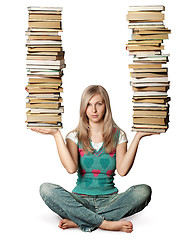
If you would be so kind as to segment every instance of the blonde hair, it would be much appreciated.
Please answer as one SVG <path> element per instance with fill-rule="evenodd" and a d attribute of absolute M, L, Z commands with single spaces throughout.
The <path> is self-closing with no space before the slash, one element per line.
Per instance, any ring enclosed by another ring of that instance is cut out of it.
<path fill-rule="evenodd" d="M 104 123 L 103 136 L 104 142 L 104 146 L 106 153 L 109 153 L 113 151 L 116 147 L 119 135 L 120 129 L 115 123 L 113 119 L 112 114 L 110 103 L 109 96 L 107 92 L 102 86 L 98 85 L 91 85 L 86 88 L 82 94 L 80 106 L 80 117 L 79 122 L 77 127 L 74 131 L 78 132 L 77 133 L 78 142 L 81 143 L 83 149 L 85 153 L 89 153 L 87 152 L 93 153 L 94 150 L 91 145 L 89 137 L 89 132 L 90 128 L 88 118 L 86 114 L 86 111 L 88 104 L 89 101 L 94 95 L 99 94 L 101 95 L 104 101 L 105 106 Z M 117 131 L 115 133 L 115 130 L 119 130 Z"/>

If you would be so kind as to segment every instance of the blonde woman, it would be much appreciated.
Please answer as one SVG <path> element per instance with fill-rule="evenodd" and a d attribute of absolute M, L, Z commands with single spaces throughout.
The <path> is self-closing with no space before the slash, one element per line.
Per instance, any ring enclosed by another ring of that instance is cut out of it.
<path fill-rule="evenodd" d="M 137 132 L 128 150 L 127 149 L 127 140 L 126 135 L 115 123 L 112 116 L 109 98 L 107 91 L 101 85 L 91 85 L 85 89 L 82 95 L 80 107 L 80 116 L 79 123 L 76 129 L 69 133 L 66 138 L 66 143 L 63 138 L 59 129 L 50 129 L 32 128 L 33 131 L 45 134 L 51 134 L 55 139 L 60 159 L 67 172 L 71 174 L 77 172 L 78 177 L 76 185 L 72 192 L 67 191 L 58 185 L 47 183 L 42 184 L 40 188 L 40 195 L 49 208 L 59 215 L 62 219 L 59 223 L 59 227 L 63 229 L 79 227 L 83 231 L 90 232 L 98 228 L 106 230 L 119 231 L 123 231 L 129 233 L 133 231 L 133 226 L 131 222 L 121 219 L 141 211 L 149 202 L 151 198 L 151 188 L 147 185 L 143 184 L 130 187 L 129 189 L 122 193 L 118 193 L 118 189 L 114 185 L 114 181 L 115 169 L 119 175 L 124 176 L 128 174 L 134 162 L 139 142 L 142 137 L 152 135 L 149 133 Z"/>

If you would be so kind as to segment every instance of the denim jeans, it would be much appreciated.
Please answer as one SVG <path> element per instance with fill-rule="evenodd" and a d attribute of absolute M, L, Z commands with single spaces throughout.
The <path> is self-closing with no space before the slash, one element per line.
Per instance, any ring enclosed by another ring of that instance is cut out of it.
<path fill-rule="evenodd" d="M 69 219 L 76 223 L 81 230 L 86 232 L 90 232 L 98 228 L 102 223 L 104 219 L 110 221 L 117 221 L 124 217 L 132 215 L 142 210 L 148 204 L 151 199 L 151 188 L 147 185 L 144 184 L 132 186 L 124 192 L 119 194 L 117 193 L 107 195 L 85 196 L 69 192 L 62 188 L 61 186 L 49 183 L 43 183 L 40 188 L 40 194 L 42 198 L 48 207 L 62 218 Z"/>

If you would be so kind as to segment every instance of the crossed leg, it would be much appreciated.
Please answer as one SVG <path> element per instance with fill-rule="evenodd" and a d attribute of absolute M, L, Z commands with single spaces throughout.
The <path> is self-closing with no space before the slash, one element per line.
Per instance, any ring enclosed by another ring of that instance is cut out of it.
<path fill-rule="evenodd" d="M 40 193 L 43 199 L 48 206 L 55 212 L 63 218 L 59 223 L 59 227 L 62 229 L 75 228 L 81 227 L 80 228 L 85 231 L 92 231 L 99 227 L 100 228 L 106 230 L 117 231 L 121 231 L 129 233 L 133 231 L 133 225 L 130 221 L 120 220 L 122 218 L 136 213 L 140 211 L 149 203 L 151 196 L 151 188 L 146 185 L 141 185 L 133 186 L 123 193 L 117 195 L 100 211 L 96 213 L 87 208 L 80 202 L 74 199 L 71 194 L 59 186 L 52 184 L 43 184 L 41 187 Z M 81 214 L 82 218 L 82 225 L 78 224 L 80 223 L 75 216 L 77 214 L 75 213 L 72 216 L 72 212 L 67 209 L 74 209 L 73 211 L 78 213 L 80 216 L 80 212 L 75 210 L 75 205 L 79 210 L 84 211 L 84 214 Z M 65 209 L 63 204 L 59 204 L 62 199 L 64 203 L 64 197 L 70 200 L 66 202 Z M 53 200 L 54 197 L 57 201 L 57 205 Z M 85 218 L 90 215 L 90 219 L 88 219 Z M 92 221 L 90 225 L 90 220 L 91 218 Z M 83 223 L 85 220 L 85 226 Z M 85 217 L 82 216 L 85 215 Z"/>

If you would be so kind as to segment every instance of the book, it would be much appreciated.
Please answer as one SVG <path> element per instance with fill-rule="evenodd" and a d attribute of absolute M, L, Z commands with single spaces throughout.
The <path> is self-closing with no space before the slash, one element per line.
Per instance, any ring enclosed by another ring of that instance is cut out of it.
<path fill-rule="evenodd" d="M 27 6 L 27 10 L 30 12 L 31 11 L 44 11 L 46 14 L 47 12 L 46 11 L 60 11 L 60 12 L 64 9 L 61 7 L 49 7 L 35 6 L 29 6 L 28 8 Z"/>
<path fill-rule="evenodd" d="M 162 64 L 158 63 L 160 64 L 152 64 L 150 63 L 146 64 L 142 63 L 138 63 L 136 64 L 129 64 L 128 67 L 131 68 L 135 69 L 139 68 L 137 69 L 142 68 L 146 68 L 147 70 L 147 68 L 151 69 L 156 68 L 162 68 Z"/>
<path fill-rule="evenodd" d="M 29 20 L 39 21 L 50 20 L 61 20 L 61 14 L 56 14 L 58 13 L 53 14 L 53 13 L 42 14 L 36 11 L 37 12 L 33 12 L 29 13 Z"/>
<path fill-rule="evenodd" d="M 42 77 L 30 77 L 28 80 L 29 85 L 31 83 L 60 83 L 61 85 L 62 81 L 61 78 L 52 77 L 48 77 L 42 78 L 44 77 L 40 78 Z"/>
<path fill-rule="evenodd" d="M 143 124 L 158 125 L 165 125 L 165 127 L 168 122 L 168 118 L 167 117 L 157 116 L 133 116 L 133 123 L 136 124 Z"/>
<path fill-rule="evenodd" d="M 156 85 L 151 86 L 145 85 L 147 86 L 142 87 L 144 86 L 140 86 L 136 87 L 138 86 L 134 87 L 133 85 L 132 90 L 135 92 L 143 91 L 150 92 L 148 91 L 163 92 L 167 92 L 168 88 L 168 86 L 163 86 L 165 85 L 161 86 L 161 85 L 156 86 Z"/>
<path fill-rule="evenodd" d="M 152 91 L 135 91 L 133 94 L 134 98 L 136 96 L 167 96 L 167 93 L 166 92 Z"/>
<path fill-rule="evenodd" d="M 34 108 L 29 111 L 32 113 L 59 113 L 57 114 L 62 113 L 64 112 L 64 108 L 65 107 L 61 106 L 57 109 L 50 109 L 38 108 Z"/>
<path fill-rule="evenodd" d="M 60 52 L 62 51 L 62 47 L 60 47 L 54 46 L 56 47 L 50 46 L 30 46 L 29 48 L 28 46 L 28 51 L 29 53 L 33 52 L 31 53 L 36 52 Z"/>
<path fill-rule="evenodd" d="M 143 50 L 147 51 L 151 50 L 149 51 L 156 50 L 163 50 L 164 48 L 165 47 L 161 45 L 161 46 L 145 45 L 141 46 L 143 45 L 136 45 L 138 46 L 134 45 L 129 45 L 131 46 L 127 46 L 126 49 L 126 50 L 133 51 L 142 51 L 140 50 L 145 51 Z"/>
<path fill-rule="evenodd" d="M 135 91 L 136 90 L 140 88 L 144 88 L 146 87 L 148 89 L 147 87 L 164 87 L 162 86 L 169 87 L 170 85 L 170 84 L 168 81 L 167 83 L 163 82 L 146 82 L 146 83 L 139 81 L 141 82 L 135 82 L 137 83 L 133 82 L 130 82 L 130 86 L 131 85 L 133 90 Z M 134 86 L 135 88 L 134 90 L 133 88 Z"/>
<path fill-rule="evenodd" d="M 139 82 L 143 83 L 147 82 L 152 83 L 158 82 L 157 83 L 163 82 L 167 82 L 169 83 L 168 77 L 143 77 L 141 78 L 131 78 L 131 81 L 134 83 L 138 83 L 136 82 L 140 83 Z"/>
<path fill-rule="evenodd" d="M 142 35 L 147 34 L 145 35 L 154 34 L 160 34 L 171 33 L 171 30 L 165 29 L 167 28 L 161 29 L 146 29 L 140 28 L 142 29 L 134 29 L 134 34 L 142 34 L 140 35 L 144 34 Z"/>
<path fill-rule="evenodd" d="M 32 113 L 29 111 L 26 113 L 27 117 L 27 121 L 30 122 L 54 122 L 58 123 L 56 122 L 61 122 L 62 120 L 62 116 L 56 113 L 55 114 L 53 113 Z"/>
<path fill-rule="evenodd" d="M 144 126 L 136 127 L 132 127 L 132 131 L 139 132 L 143 132 L 158 133 L 162 133 L 166 132 L 166 129 L 163 129 L 159 127 L 161 126 L 157 126 L 157 128 L 153 128 L 146 126 L 148 125 L 142 125 Z"/>
<path fill-rule="evenodd" d="M 42 28 L 49 29 L 61 29 L 61 21 L 29 21 L 28 24 L 29 28 L 39 28 L 44 29 Z"/>
<path fill-rule="evenodd" d="M 133 114 L 133 116 L 158 116 L 167 117 L 168 112 L 167 111 L 159 110 L 151 110 L 153 111 L 149 110 L 135 110 Z"/>
<path fill-rule="evenodd" d="M 170 101 L 170 98 L 166 97 L 168 98 L 145 98 L 147 97 L 139 98 L 135 98 L 135 96 L 132 100 L 132 102 L 147 103 L 154 103 L 165 104 Z"/>
<path fill-rule="evenodd" d="M 135 40 L 146 40 L 153 39 L 151 40 L 157 39 L 155 40 L 160 39 L 168 39 L 168 34 L 133 34 L 132 39 Z"/>
<path fill-rule="evenodd" d="M 147 72 L 143 73 L 139 72 L 130 72 L 130 76 L 133 78 L 149 78 L 154 77 L 152 78 L 157 77 L 166 77 L 169 75 L 165 72 L 159 73 L 151 72 Z"/>
<path fill-rule="evenodd" d="M 57 45 L 61 46 L 62 42 L 63 41 L 57 40 L 33 40 L 30 39 L 26 41 L 26 45 L 28 46 L 32 46 L 35 45 L 33 46 L 38 45 Z"/>
<path fill-rule="evenodd" d="M 165 9 L 165 7 L 161 5 L 147 5 L 145 6 L 129 6 L 128 11 L 164 11 Z"/>
<path fill-rule="evenodd" d="M 160 12 L 156 12 L 152 11 L 154 12 L 146 11 L 128 11 L 127 18 L 128 21 L 154 21 L 152 20 L 157 21 L 163 21 L 164 19 L 164 14 Z"/>
<path fill-rule="evenodd" d="M 26 104 L 26 108 L 47 108 L 51 109 L 49 108 L 53 109 L 57 109 L 61 106 L 60 103 L 49 103 L 51 102 L 45 103 L 44 102 L 38 103 L 33 103 L 27 102 Z"/>
<path fill-rule="evenodd" d="M 32 60 L 26 60 L 26 64 L 29 65 L 46 65 L 50 66 L 48 65 L 53 66 L 51 65 L 58 66 L 63 66 L 64 64 L 64 59 L 58 60 L 52 60 L 54 61 L 48 60 L 43 60 L 36 59 Z"/>
<path fill-rule="evenodd" d="M 32 122 L 28 122 L 27 124 L 27 128 L 36 128 L 34 127 L 43 128 L 41 127 L 46 128 L 62 128 L 62 123 L 39 123 L 35 122 L 37 123 Z"/>
<path fill-rule="evenodd" d="M 129 51 L 129 55 L 133 55 L 135 59 L 136 56 L 137 58 L 137 59 L 142 57 L 155 56 L 160 55 L 161 54 L 161 50 L 156 50 L 154 51 Z"/>

